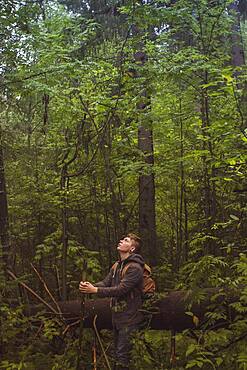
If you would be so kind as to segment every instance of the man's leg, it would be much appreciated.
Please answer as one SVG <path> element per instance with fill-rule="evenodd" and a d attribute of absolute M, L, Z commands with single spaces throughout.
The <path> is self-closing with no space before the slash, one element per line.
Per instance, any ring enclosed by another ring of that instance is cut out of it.
<path fill-rule="evenodd" d="M 118 370 L 128 370 L 129 368 L 130 360 L 132 345 L 132 334 L 136 331 L 137 327 L 128 327 L 121 329 L 117 330 L 114 334 L 115 344 L 116 368 Z"/>

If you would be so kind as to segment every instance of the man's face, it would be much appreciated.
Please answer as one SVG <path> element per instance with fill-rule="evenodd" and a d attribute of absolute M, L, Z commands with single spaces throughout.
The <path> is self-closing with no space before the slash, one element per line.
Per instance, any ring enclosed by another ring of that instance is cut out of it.
<path fill-rule="evenodd" d="M 121 252 L 128 253 L 129 251 L 129 253 L 133 251 L 134 247 L 132 241 L 130 237 L 127 236 L 125 237 L 119 241 L 117 248 L 118 251 Z"/>

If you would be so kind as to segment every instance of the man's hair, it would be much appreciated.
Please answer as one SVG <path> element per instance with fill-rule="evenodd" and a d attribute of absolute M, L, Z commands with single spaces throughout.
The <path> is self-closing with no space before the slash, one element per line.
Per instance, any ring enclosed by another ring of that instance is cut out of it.
<path fill-rule="evenodd" d="M 130 238 L 135 249 L 135 252 L 138 253 L 140 252 L 141 246 L 141 238 L 135 234 L 133 233 L 128 233 L 127 236 L 128 237 Z"/>

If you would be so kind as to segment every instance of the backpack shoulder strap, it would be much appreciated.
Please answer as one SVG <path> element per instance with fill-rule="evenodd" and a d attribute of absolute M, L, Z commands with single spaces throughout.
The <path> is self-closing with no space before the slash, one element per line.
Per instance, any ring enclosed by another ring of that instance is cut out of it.
<path fill-rule="evenodd" d="M 112 273 L 113 278 L 114 277 L 119 263 L 117 260 L 112 266 L 111 269 L 113 272 Z"/>
<path fill-rule="evenodd" d="M 130 266 L 137 267 L 139 268 L 140 266 L 140 264 L 136 262 L 130 262 L 126 264 L 123 268 L 121 272 L 121 276 L 123 279 L 123 277 Z"/>
<path fill-rule="evenodd" d="M 152 271 L 151 272 L 151 267 L 149 265 L 145 264 L 144 266 L 144 270 L 148 272 L 149 275 L 151 275 Z"/>
<path fill-rule="evenodd" d="M 119 262 L 117 261 L 112 265 L 111 269 L 113 269 L 115 271 L 117 267 Z"/>
<path fill-rule="evenodd" d="M 126 264 L 123 268 L 121 272 L 121 278 L 123 278 L 123 277 L 130 266 L 137 267 L 139 268 L 140 267 L 139 263 L 134 262 L 130 262 Z M 116 271 L 119 264 L 118 260 L 117 262 L 114 263 L 111 268 L 113 271 L 113 276 L 115 276 Z M 145 265 L 144 268 L 144 270 L 147 270 L 149 274 L 150 272 L 151 274 L 151 270 L 149 266 L 148 265 Z M 146 267 L 147 266 L 147 269 Z"/>

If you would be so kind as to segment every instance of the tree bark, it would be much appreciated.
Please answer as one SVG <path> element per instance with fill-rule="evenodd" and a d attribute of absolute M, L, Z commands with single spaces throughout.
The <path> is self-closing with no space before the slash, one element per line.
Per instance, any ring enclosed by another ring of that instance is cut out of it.
<path fill-rule="evenodd" d="M 9 233 L 8 210 L 7 195 L 5 178 L 4 165 L 3 145 L 2 140 L 2 133 L 0 127 L 0 303 L 1 301 L 3 289 L 5 285 L 6 273 L 9 264 L 10 256 L 10 248 Z M 0 316 L 0 356 L 4 349 L 4 344 L 2 326 L 2 319 Z"/>
<path fill-rule="evenodd" d="M 232 65 L 235 66 L 240 66 L 245 64 L 245 58 L 242 40 L 241 34 L 240 17 L 240 13 L 237 1 L 235 1 L 228 7 L 235 12 L 235 22 L 232 27 L 232 37 L 231 35 L 232 43 Z"/>
<path fill-rule="evenodd" d="M 69 241 L 68 234 L 68 198 L 67 194 L 68 190 L 68 177 L 66 177 L 67 171 L 67 164 L 65 163 L 62 168 L 61 179 L 62 204 L 61 216 L 62 220 L 62 253 L 61 270 L 62 290 L 61 295 L 63 300 L 67 300 L 67 264 L 68 242 Z"/>
<path fill-rule="evenodd" d="M 214 157 L 213 147 L 212 142 L 211 135 L 209 130 L 210 126 L 209 107 L 209 100 L 207 88 L 201 92 L 201 112 L 202 130 L 202 134 L 206 140 L 203 140 L 202 149 L 209 152 L 209 160 L 205 154 L 202 158 L 203 162 L 203 175 L 204 197 L 203 201 L 204 205 L 205 225 L 206 233 L 211 234 L 212 232 L 212 226 L 216 220 L 217 211 L 216 206 L 217 202 L 217 198 L 215 182 L 212 178 L 215 179 L 215 167 L 213 163 Z M 216 246 L 215 241 L 211 239 L 207 243 L 207 252 L 211 254 L 216 254 Z M 203 83 L 208 84 L 209 80 L 207 71 L 205 71 Z"/>
<path fill-rule="evenodd" d="M 8 267 L 9 261 L 9 251 L 10 247 L 9 234 L 8 207 L 7 196 L 5 176 L 4 167 L 4 157 L 2 141 L 2 137 L 0 136 L 0 230 L 1 252 L 2 256 L 1 257 L 4 270 Z M 1 131 L 0 134 L 1 135 Z"/>
<path fill-rule="evenodd" d="M 158 258 L 156 238 L 155 200 L 155 181 L 153 172 L 149 174 L 141 174 L 139 177 L 139 232 L 142 238 L 144 254 L 146 254 L 151 264 L 156 266 Z M 141 87 L 141 91 L 140 100 L 137 106 L 139 113 L 138 147 L 144 155 L 145 164 L 148 166 L 148 170 L 152 168 L 154 164 L 152 123 L 150 119 L 144 121 L 144 118 L 151 109 L 151 101 L 149 91 L 148 93 L 147 81 L 145 81 Z M 135 62 L 140 67 L 144 67 L 147 61 L 148 57 L 145 51 L 143 51 L 142 41 L 139 46 L 139 50 L 134 55 Z M 133 32 L 136 36 L 141 34 L 137 26 L 133 27 Z M 136 77 L 141 77 L 142 72 L 136 73 Z"/>

